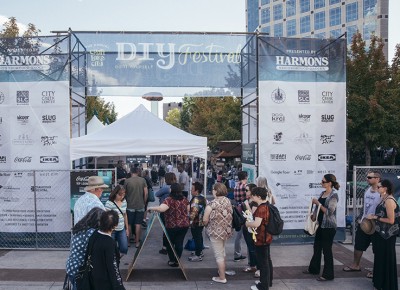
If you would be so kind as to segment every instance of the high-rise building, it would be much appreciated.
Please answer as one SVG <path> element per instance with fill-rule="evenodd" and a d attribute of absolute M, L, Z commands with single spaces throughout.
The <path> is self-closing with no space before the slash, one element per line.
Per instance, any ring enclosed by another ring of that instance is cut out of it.
<path fill-rule="evenodd" d="M 382 38 L 385 44 L 384 53 L 388 56 L 388 0 L 246 0 L 246 9 L 247 31 L 252 32 L 257 31 L 267 33 L 271 36 L 276 37 L 300 37 L 323 38 L 336 38 L 347 32 L 347 41 L 350 45 L 352 37 L 357 30 L 361 32 L 363 38 L 369 46 L 370 36 L 373 34 Z"/>

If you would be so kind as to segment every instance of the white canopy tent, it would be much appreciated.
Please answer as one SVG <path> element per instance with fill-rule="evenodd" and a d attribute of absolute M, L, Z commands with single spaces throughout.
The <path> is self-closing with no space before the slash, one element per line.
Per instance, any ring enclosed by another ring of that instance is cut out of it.
<path fill-rule="evenodd" d="M 162 120 L 155 116 L 141 104 L 137 109 L 113 123 L 94 133 L 80 137 L 71 139 L 70 146 L 70 154 L 71 160 L 87 157 L 112 156 L 135 155 L 189 155 L 207 159 L 207 138 L 193 135 L 179 129 Z"/>
<path fill-rule="evenodd" d="M 103 123 L 98 119 L 96 115 L 94 115 L 91 120 L 87 123 L 87 134 L 91 134 L 100 130 L 104 128 L 105 127 Z"/>

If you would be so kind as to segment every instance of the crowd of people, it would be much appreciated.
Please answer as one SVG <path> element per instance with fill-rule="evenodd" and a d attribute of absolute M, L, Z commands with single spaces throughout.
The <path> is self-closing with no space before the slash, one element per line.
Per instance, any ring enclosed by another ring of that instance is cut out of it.
<path fill-rule="evenodd" d="M 167 265 L 179 268 L 186 234 L 190 230 L 196 248 L 188 259 L 191 262 L 202 262 L 204 255 L 203 229 L 205 229 L 212 248 L 219 275 L 212 277 L 213 282 L 227 284 L 226 257 L 226 241 L 235 235 L 233 261 L 248 260 L 248 265 L 242 270 L 260 279 L 251 289 L 269 289 L 273 283 L 273 267 L 270 251 L 272 236 L 265 228 L 270 221 L 270 214 L 268 204 L 275 204 L 276 200 L 270 189 L 266 178 L 260 175 L 254 183 L 248 183 L 247 171 L 238 171 L 238 180 L 233 191 L 233 200 L 228 198 L 228 190 L 220 177 L 211 187 L 213 199 L 208 202 L 202 193 L 207 189 L 198 181 L 193 183 L 189 194 L 189 178 L 184 166 L 178 165 L 178 174 L 167 166 L 162 185 L 155 195 L 159 200 L 159 205 L 147 207 L 147 196 L 152 181 L 149 173 L 142 175 L 138 167 L 132 166 L 129 175 L 119 178 L 121 183 L 113 189 L 105 206 L 100 202 L 99 197 L 106 186 L 101 177 L 93 176 L 89 178 L 85 194 L 77 200 L 74 210 L 74 227 L 72 231 L 71 252 L 67 262 L 67 274 L 73 285 L 80 266 L 84 264 L 88 249 L 92 251 L 92 264 L 97 269 L 90 274 L 97 281 L 93 289 L 124 289 L 118 266 L 121 256 L 127 254 L 129 238 L 133 233 L 135 247 L 140 247 L 141 227 L 146 212 L 160 212 L 160 218 L 165 227 L 167 235 L 164 234 L 160 254 L 168 255 Z M 374 255 L 374 271 L 369 274 L 376 289 L 397 289 L 397 269 L 395 244 L 399 229 L 398 221 L 400 214 L 399 207 L 393 196 L 393 186 L 389 180 L 381 180 L 379 172 L 372 171 L 367 174 L 367 180 L 370 186 L 366 191 L 364 197 L 364 209 L 357 221 L 353 263 L 343 268 L 345 272 L 361 271 L 360 263 L 362 254 L 372 242 Z M 333 174 L 325 174 L 321 181 L 322 191 L 318 197 L 311 199 L 315 207 L 311 218 L 318 221 L 319 226 L 315 234 L 312 258 L 307 269 L 302 272 L 309 275 L 318 275 L 317 281 L 324 282 L 334 280 L 333 253 L 332 247 L 337 227 L 336 211 L 339 200 L 338 190 L 340 186 Z M 232 227 L 233 207 L 251 216 L 237 232 Z M 246 244 L 248 257 L 242 254 L 241 243 L 242 236 Z M 366 223 L 371 223 L 374 230 L 365 231 Z M 324 259 L 323 267 L 321 266 L 322 254 Z"/>

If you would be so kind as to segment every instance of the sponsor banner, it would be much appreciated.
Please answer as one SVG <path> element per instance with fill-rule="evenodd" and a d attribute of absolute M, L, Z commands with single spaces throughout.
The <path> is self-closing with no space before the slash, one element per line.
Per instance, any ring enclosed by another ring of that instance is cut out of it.
<path fill-rule="evenodd" d="M 278 207 L 285 222 L 285 230 L 295 231 L 303 229 L 308 208 L 311 198 L 319 196 L 323 189 L 321 183 L 324 174 L 334 174 L 341 186 L 337 211 L 338 227 L 345 227 L 345 223 L 346 141 L 346 89 L 344 65 L 345 66 L 344 41 L 339 40 L 327 46 L 327 40 L 311 39 L 282 39 L 261 40 L 259 95 L 259 154 L 264 157 L 259 159 L 259 174 L 268 178 L 271 189 L 276 198 Z M 325 47 L 324 51 L 319 51 L 319 47 Z"/>
<path fill-rule="evenodd" d="M 255 143 L 251 143 L 253 144 L 242 144 L 242 162 L 245 163 L 254 165 L 255 163 Z"/>

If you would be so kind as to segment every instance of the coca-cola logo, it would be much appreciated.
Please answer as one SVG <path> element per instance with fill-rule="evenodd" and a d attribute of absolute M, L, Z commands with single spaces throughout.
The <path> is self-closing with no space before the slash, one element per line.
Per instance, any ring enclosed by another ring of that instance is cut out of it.
<path fill-rule="evenodd" d="M 81 177 L 83 176 L 77 176 L 76 179 L 77 183 L 78 182 L 88 181 L 89 177 L 90 176 Z"/>
<path fill-rule="evenodd" d="M 30 156 L 27 156 L 23 157 L 15 157 L 14 162 L 15 163 L 30 163 L 32 161 L 32 157 Z"/>
<path fill-rule="evenodd" d="M 311 155 L 309 154 L 305 154 L 307 155 L 296 155 L 295 160 L 296 161 L 310 161 L 311 159 Z"/>

